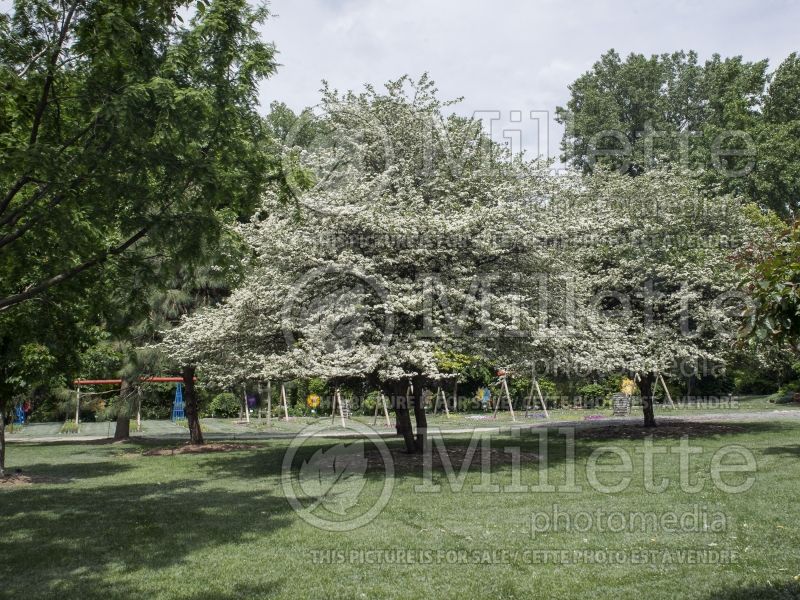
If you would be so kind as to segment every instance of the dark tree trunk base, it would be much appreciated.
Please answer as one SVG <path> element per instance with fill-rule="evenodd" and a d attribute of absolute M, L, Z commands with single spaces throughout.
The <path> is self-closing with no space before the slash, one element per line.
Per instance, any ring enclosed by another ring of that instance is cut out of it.
<path fill-rule="evenodd" d="M 657 427 L 654 412 L 653 399 L 653 386 L 655 378 L 653 374 L 649 373 L 642 376 L 639 385 L 643 405 L 644 427 Z"/>
<path fill-rule="evenodd" d="M 413 432 L 410 416 L 409 405 L 406 392 L 407 392 L 406 385 L 402 382 L 394 382 L 389 391 L 389 396 L 393 404 L 396 416 L 396 429 L 397 435 L 402 436 L 405 442 L 406 452 L 411 454 L 416 452 L 416 443 Z"/>
<path fill-rule="evenodd" d="M 414 392 L 413 395 L 415 421 L 417 429 L 416 444 L 415 452 L 422 453 L 425 446 L 427 435 L 427 420 L 425 411 L 423 393 L 424 379 L 421 377 L 415 377 L 413 381 Z"/>
<path fill-rule="evenodd" d="M 184 366 L 182 372 L 184 391 L 184 410 L 190 435 L 190 440 L 192 444 L 204 444 L 204 440 L 200 423 L 198 405 L 194 379 L 196 370 L 196 366 Z"/>

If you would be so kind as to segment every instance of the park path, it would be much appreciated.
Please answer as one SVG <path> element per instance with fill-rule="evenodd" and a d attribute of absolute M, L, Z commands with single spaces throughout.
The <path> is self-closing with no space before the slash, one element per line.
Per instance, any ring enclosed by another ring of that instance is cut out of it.
<path fill-rule="evenodd" d="M 113 437 L 114 423 L 81 423 L 81 434 L 59 434 L 61 423 L 33 423 L 26 426 L 22 432 L 7 435 L 7 443 L 62 443 L 103 441 Z M 626 417 L 612 417 L 589 421 L 561 420 L 540 420 L 529 422 L 519 421 L 514 423 L 506 421 L 499 425 L 487 426 L 477 424 L 473 427 L 445 427 L 437 429 L 443 434 L 471 434 L 475 432 L 486 434 L 509 433 L 513 427 L 525 430 L 544 427 L 560 427 L 571 426 L 582 429 L 606 427 L 641 423 L 641 417 L 637 415 Z M 693 422 L 761 421 L 770 420 L 800 420 L 800 409 L 785 410 L 716 412 L 673 416 L 662 414 L 658 417 L 660 422 L 688 421 Z M 300 431 L 254 431 L 225 422 L 204 422 L 204 437 L 207 441 L 291 439 Z M 183 441 L 189 437 L 187 429 L 168 421 L 144 421 L 144 432 L 131 434 L 132 440 Z M 344 438 L 364 435 L 347 429 L 333 429 L 313 434 L 313 437 L 330 438 Z M 388 438 L 396 435 L 394 428 L 384 428 L 375 429 L 375 435 Z M 430 431 L 436 431 L 437 427 L 431 427 Z"/>

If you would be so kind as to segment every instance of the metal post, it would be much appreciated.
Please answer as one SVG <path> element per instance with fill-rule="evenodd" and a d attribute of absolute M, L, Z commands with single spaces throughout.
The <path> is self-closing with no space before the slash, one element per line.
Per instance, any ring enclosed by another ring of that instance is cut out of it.
<path fill-rule="evenodd" d="M 341 420 L 342 427 L 346 427 L 346 423 L 344 413 L 342 400 L 340 390 L 337 388 L 338 401 Z"/>
<path fill-rule="evenodd" d="M 504 377 L 502 383 L 509 406 L 512 418 L 512 421 L 516 422 L 516 419 L 513 407 L 512 398 L 511 400 L 509 389 L 507 383 L 507 377 Z"/>
<path fill-rule="evenodd" d="M 75 421 L 76 427 L 79 426 L 80 406 L 80 386 L 78 386 L 76 390 L 76 404 Z"/>
<path fill-rule="evenodd" d="M 546 418 L 549 419 L 549 414 L 546 406 L 546 402 L 543 397 L 540 387 L 538 383 L 538 381 L 534 376 L 534 381 L 545 415 Z"/>
<path fill-rule="evenodd" d="M 380 397 L 386 421 L 386 426 L 388 427 L 386 428 L 391 427 L 391 423 L 387 406 L 385 397 L 381 391 Z"/>
<path fill-rule="evenodd" d="M 267 380 L 267 426 L 271 428 L 272 420 L 272 395 L 271 380 Z"/>

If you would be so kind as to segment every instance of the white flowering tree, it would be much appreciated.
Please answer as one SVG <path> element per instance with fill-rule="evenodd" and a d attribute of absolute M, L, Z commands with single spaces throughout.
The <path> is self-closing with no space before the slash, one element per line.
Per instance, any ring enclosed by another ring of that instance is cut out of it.
<path fill-rule="evenodd" d="M 654 171 L 635 178 L 601 170 L 586 178 L 563 179 L 560 193 L 551 207 L 565 226 L 561 230 L 568 242 L 564 255 L 569 255 L 585 310 L 577 316 L 587 343 L 572 358 L 595 371 L 636 373 L 643 400 L 645 426 L 654 426 L 653 387 L 659 373 L 679 372 L 685 375 L 719 372 L 733 349 L 747 298 L 737 290 L 738 277 L 733 255 L 735 249 L 759 236 L 760 227 L 737 198 L 721 194 L 712 195 L 702 190 L 691 177 L 668 171 Z"/>
<path fill-rule="evenodd" d="M 487 138 L 478 121 L 455 116 L 441 117 L 448 105 L 437 100 L 434 85 L 425 77 L 414 83 L 406 78 L 387 84 L 384 93 L 368 87 L 362 94 L 325 91 L 319 117 L 311 123 L 300 119 L 285 141 L 287 167 L 313 183 L 295 188 L 297 203 L 287 206 L 276 193 L 267 194 L 256 218 L 237 229 L 254 250 L 253 268 L 242 287 L 221 307 L 198 314 L 167 335 L 163 346 L 176 360 L 196 362 L 215 381 L 243 380 L 284 374 L 340 379 L 358 377 L 381 381 L 396 410 L 398 427 L 409 451 L 421 450 L 426 425 L 421 395 L 425 381 L 438 378 L 437 351 L 447 350 L 477 354 L 503 365 L 525 360 L 531 349 L 522 341 L 539 317 L 531 308 L 540 271 L 556 269 L 551 258 L 535 241 L 548 227 L 542 211 L 553 183 L 542 166 L 516 158 Z M 317 136 L 312 143 L 293 144 L 310 130 Z M 414 409 L 418 436 L 413 435 L 409 414 Z M 409 382 L 414 383 L 412 402 L 405 403 Z"/>

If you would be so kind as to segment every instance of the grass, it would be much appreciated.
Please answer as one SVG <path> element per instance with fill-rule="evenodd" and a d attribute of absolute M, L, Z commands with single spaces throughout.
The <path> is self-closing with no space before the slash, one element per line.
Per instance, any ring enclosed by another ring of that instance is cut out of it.
<path fill-rule="evenodd" d="M 93 443 L 11 444 L 8 465 L 45 482 L 0 489 L 0 597 L 130 598 L 135 597 L 206 599 L 259 597 L 394 598 L 675 598 L 800 598 L 800 585 L 794 579 L 800 572 L 800 505 L 797 500 L 800 471 L 800 424 L 791 422 L 755 422 L 690 433 L 690 442 L 704 451 L 691 459 L 691 483 L 703 482 L 702 490 L 694 495 L 680 490 L 678 456 L 656 455 L 656 479 L 667 477 L 672 481 L 663 494 L 644 491 L 644 462 L 637 428 L 578 431 L 575 451 L 577 480 L 582 491 L 491 493 L 471 489 L 482 479 L 479 468 L 468 472 L 462 491 L 451 490 L 441 472 L 432 477 L 443 486 L 441 493 L 421 494 L 413 488 L 424 480 L 416 468 L 398 465 L 392 501 L 370 524 L 351 532 L 324 532 L 305 523 L 291 508 L 280 485 L 281 464 L 289 441 L 280 439 L 258 444 L 257 450 L 212 454 L 144 456 L 145 445 Z M 555 505 L 568 514 L 599 509 L 621 512 L 685 513 L 696 507 L 726 515 L 725 531 L 656 532 L 554 531 L 531 534 L 533 513 L 550 513 Z M 588 552 L 656 551 L 678 557 L 682 551 L 735 551 L 739 558 L 732 564 L 653 563 L 649 564 L 528 564 L 523 553 L 543 549 Z M 730 443 L 746 447 L 754 454 L 758 468 L 754 486 L 744 493 L 730 494 L 716 489 L 709 474 L 713 452 Z M 633 480 L 625 491 L 601 494 L 589 485 L 584 467 L 594 449 L 614 444 L 633 456 Z M 553 431 L 549 437 L 547 472 L 551 485 L 566 482 L 564 439 Z M 397 564 L 350 563 L 368 550 L 386 551 L 380 556 L 397 559 L 400 550 L 422 562 Z M 370 470 L 356 510 L 384 488 L 381 473 Z M 503 486 L 512 483 L 512 467 L 505 463 L 492 469 L 491 482 Z M 539 465 L 527 462 L 521 468 L 520 481 L 533 485 L 539 480 Z M 301 449 L 302 458 L 339 443 L 317 438 Z M 670 435 L 663 427 L 655 445 L 675 447 L 681 431 Z M 522 451 L 539 453 L 537 438 L 523 434 Z M 493 436 L 490 444 L 498 449 L 518 443 L 509 436 Z M 468 436 L 447 437 L 448 448 L 467 445 Z M 447 555 L 468 557 L 468 563 L 448 563 Z"/>

